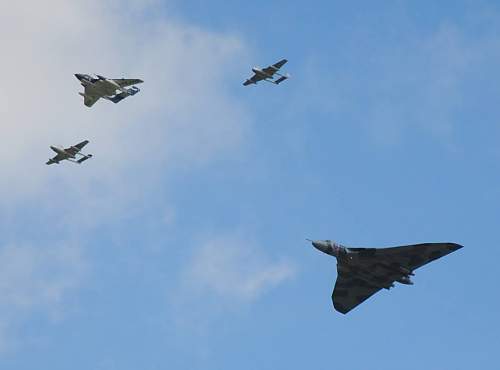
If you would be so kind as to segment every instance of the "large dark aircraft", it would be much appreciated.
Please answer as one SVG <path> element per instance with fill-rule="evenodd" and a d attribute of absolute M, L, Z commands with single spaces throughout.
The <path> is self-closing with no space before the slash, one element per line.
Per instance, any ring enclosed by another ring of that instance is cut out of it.
<path fill-rule="evenodd" d="M 333 306 L 338 311 L 345 314 L 363 302 L 382 288 L 387 289 L 394 287 L 394 282 L 409 285 L 414 284 L 409 277 L 414 275 L 413 271 L 426 264 L 464 247 L 458 244 L 450 243 L 428 243 L 387 248 L 352 248 L 343 246 L 329 240 L 310 240 L 315 248 L 329 255 L 336 257 L 338 277 L 332 295 Z"/>

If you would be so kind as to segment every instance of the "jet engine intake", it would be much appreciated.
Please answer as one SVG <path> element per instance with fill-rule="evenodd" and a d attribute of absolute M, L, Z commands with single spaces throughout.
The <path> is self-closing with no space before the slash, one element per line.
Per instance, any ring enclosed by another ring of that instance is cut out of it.
<path fill-rule="evenodd" d="M 414 284 L 409 277 L 410 276 L 403 276 L 396 280 L 400 283 L 407 285 L 412 285 Z"/>

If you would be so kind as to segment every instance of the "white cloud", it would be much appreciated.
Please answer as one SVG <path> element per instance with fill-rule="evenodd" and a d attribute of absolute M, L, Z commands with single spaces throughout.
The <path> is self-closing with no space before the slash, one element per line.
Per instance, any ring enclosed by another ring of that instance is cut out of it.
<path fill-rule="evenodd" d="M 17 340 L 16 326 L 21 320 L 34 314 L 42 314 L 53 320 L 57 320 L 65 315 L 66 297 L 80 285 L 86 270 L 86 263 L 78 246 L 50 246 L 38 247 L 23 245 L 6 245 L 0 247 L 0 351 L 9 350 L 12 346 L 13 341 Z"/>
<path fill-rule="evenodd" d="M 235 75 L 234 65 L 244 58 L 245 48 L 241 40 L 231 35 L 203 30 L 180 21 L 163 17 L 156 1 L 134 2 L 91 0 L 51 0 L 44 2 L 0 2 L 0 42 L 2 46 L 0 96 L 0 128 L 2 135 L 0 150 L 0 220 L 7 221 L 17 229 L 26 222 L 27 208 L 36 223 L 29 227 L 45 229 L 50 224 L 47 240 L 32 242 L 27 234 L 22 244 L 16 236 L 4 236 L 13 243 L 0 248 L 0 336 L 3 346 L 9 346 L 12 322 L 20 322 L 39 310 L 52 317 L 65 310 L 64 296 L 80 284 L 82 261 L 77 248 L 49 247 L 51 235 L 57 235 L 57 240 L 79 240 L 86 246 L 89 228 L 115 222 L 122 214 L 128 214 L 145 201 L 154 202 L 155 196 L 165 185 L 164 178 L 176 170 L 197 167 L 218 158 L 237 154 L 250 122 L 249 114 L 230 94 L 232 83 L 240 88 L 240 77 Z M 89 110 L 76 92 L 83 90 L 73 73 L 97 73 L 111 77 L 137 77 L 145 80 L 139 94 L 116 105 L 102 100 Z M 46 166 L 45 162 L 52 154 L 48 145 L 70 145 L 83 139 L 89 139 L 88 151 L 95 157 L 81 166 L 68 164 Z M 174 222 L 175 209 L 165 214 L 165 222 Z"/>
<path fill-rule="evenodd" d="M 0 203 L 6 206 L 35 200 L 60 207 L 70 201 L 88 204 L 89 214 L 108 214 L 151 190 L 157 179 L 172 169 L 200 165 L 237 149 L 248 127 L 249 117 L 246 111 L 229 93 L 234 71 L 233 65 L 245 54 L 243 43 L 235 37 L 203 30 L 180 22 L 151 15 L 147 18 L 143 15 L 144 5 L 121 11 L 116 2 L 51 0 L 43 3 L 0 3 L 0 13 L 6 15 L 0 26 L 0 40 L 3 49 L 0 67 L 5 71 L 0 88 L 0 106 L 2 138 L 0 149 L 0 164 L 4 181 L 0 182 Z M 99 73 L 111 77 L 137 77 L 145 80 L 141 93 L 116 105 L 101 100 L 91 109 L 85 108 L 78 93 L 82 88 L 73 75 L 77 72 Z M 85 138 L 91 141 L 87 148 L 96 157 L 82 166 L 60 165 L 47 167 L 44 162 L 52 154 L 48 146 L 52 144 L 68 145 Z"/>
<path fill-rule="evenodd" d="M 267 291 L 294 277 L 296 273 L 295 267 L 288 261 L 273 261 L 263 253 L 261 249 L 242 238 L 234 237 L 219 237 L 204 242 L 194 253 L 186 269 L 182 275 L 182 289 L 197 298 L 205 298 L 209 296 L 235 303 L 248 303 L 254 301 Z"/>
<path fill-rule="evenodd" d="M 209 338 L 215 322 L 222 318 L 226 320 L 228 314 L 240 314 L 251 308 L 257 301 L 263 299 L 265 293 L 284 284 L 294 278 L 297 274 L 297 269 L 294 263 L 285 259 L 272 259 L 262 248 L 242 237 L 237 235 L 227 235 L 203 240 L 194 250 L 188 262 L 183 265 L 176 287 L 168 293 L 169 304 L 171 309 L 170 316 L 177 327 L 177 334 L 181 337 Z M 203 352 L 204 348 L 197 348 Z"/>

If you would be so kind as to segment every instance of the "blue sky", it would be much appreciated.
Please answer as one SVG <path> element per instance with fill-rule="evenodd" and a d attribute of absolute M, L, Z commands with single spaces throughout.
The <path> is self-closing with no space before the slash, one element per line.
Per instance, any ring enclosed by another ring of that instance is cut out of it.
<path fill-rule="evenodd" d="M 500 72 L 500 5 L 493 1 L 347 2 L 334 1 L 286 2 L 162 1 L 119 2 L 53 0 L 51 6 L 0 6 L 0 13 L 11 15 L 0 38 L 8 52 L 0 65 L 11 72 L 0 90 L 2 125 L 7 144 L 0 152 L 4 177 L 0 192 L 0 368 L 21 370 L 37 368 L 66 369 L 305 369 L 493 369 L 497 366 L 494 354 L 500 343 L 498 281 L 500 198 Z M 466 247 L 417 271 L 414 286 L 380 292 L 346 316 L 333 311 L 330 296 L 336 277 L 335 260 L 314 250 L 304 238 L 333 239 L 345 245 L 378 247 L 437 241 L 458 242 Z M 117 106 L 100 101 L 91 111 L 84 107 L 78 95 L 75 71 L 144 78 L 141 93 Z M 78 166 L 43 167 L 48 145 L 67 143 L 87 137 L 95 159 Z M 286 69 L 293 77 L 281 85 L 240 86 L 254 65 L 266 65 L 283 57 L 290 59 Z M 20 75 L 40 86 L 28 93 Z"/>

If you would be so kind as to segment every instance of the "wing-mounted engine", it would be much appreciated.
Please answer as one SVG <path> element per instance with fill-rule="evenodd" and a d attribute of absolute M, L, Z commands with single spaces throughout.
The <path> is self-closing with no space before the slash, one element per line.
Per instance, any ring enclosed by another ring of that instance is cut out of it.
<path fill-rule="evenodd" d="M 402 284 L 408 285 L 412 285 L 414 284 L 413 282 L 408 275 L 403 275 L 405 276 L 401 276 L 399 279 L 395 280 Z"/>
<path fill-rule="evenodd" d="M 81 158 L 76 162 L 80 164 L 83 162 L 91 158 L 92 158 L 92 154 L 87 154 L 89 155 L 86 155 Z"/>

